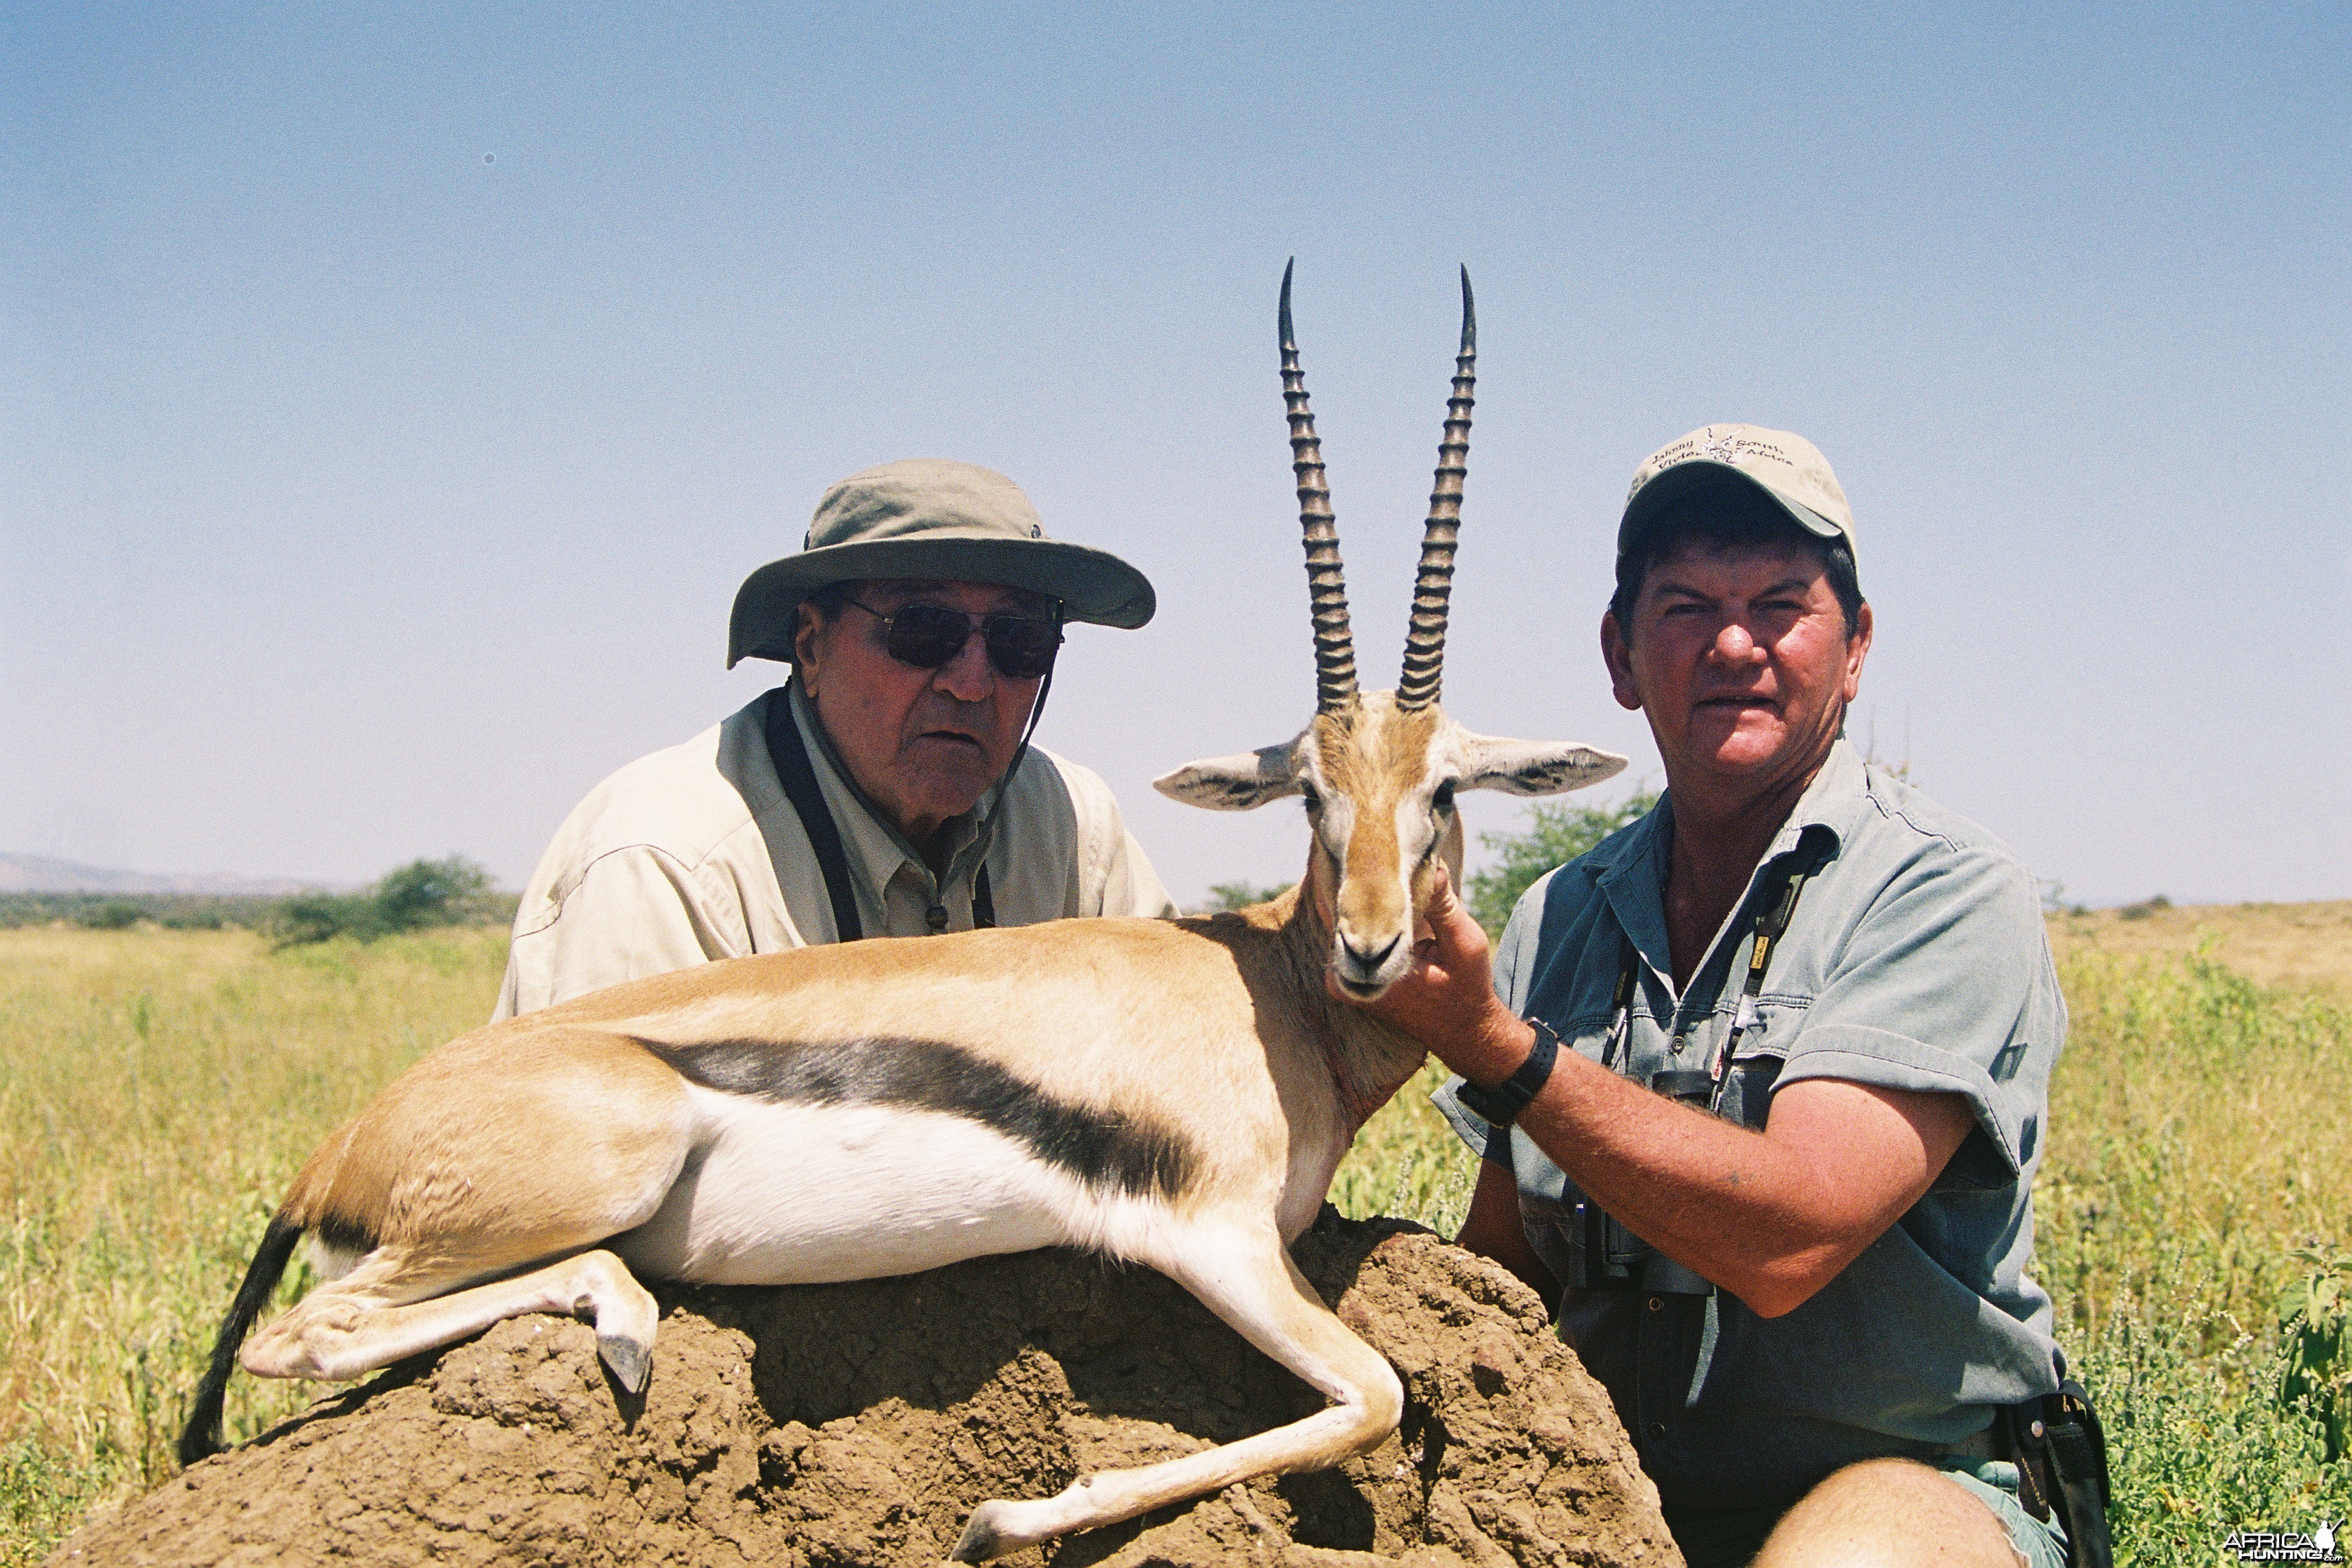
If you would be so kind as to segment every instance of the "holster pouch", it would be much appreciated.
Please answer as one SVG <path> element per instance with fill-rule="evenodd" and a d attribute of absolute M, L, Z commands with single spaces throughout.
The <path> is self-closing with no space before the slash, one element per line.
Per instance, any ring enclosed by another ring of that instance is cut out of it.
<path fill-rule="evenodd" d="M 2000 1447 L 2018 1467 L 2020 1504 L 2037 1521 L 2047 1521 L 2057 1511 L 2065 1531 L 2071 1568 L 2111 1568 L 2112 1551 L 2106 1519 L 2109 1480 L 2104 1433 L 2084 1385 L 2070 1379 L 2062 1381 L 2059 1392 L 2000 1410 L 1997 1422 Z"/>

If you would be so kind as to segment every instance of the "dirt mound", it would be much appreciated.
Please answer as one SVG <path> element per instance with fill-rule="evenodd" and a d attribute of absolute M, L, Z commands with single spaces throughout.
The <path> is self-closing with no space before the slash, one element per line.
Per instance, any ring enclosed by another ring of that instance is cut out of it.
<path fill-rule="evenodd" d="M 1160 1276 L 1063 1251 L 978 1260 L 913 1279 L 803 1289 L 667 1290 L 652 1381 L 643 1398 L 615 1396 L 585 1324 L 541 1315 L 509 1321 L 439 1356 L 408 1363 L 85 1526 L 52 1562 L 123 1564 L 409 1563 L 894 1565 L 939 1563 L 981 1500 L 1049 1495 L 1091 1469 L 1138 1465 L 1255 1433 L 1308 1413 L 1321 1402 Z M 1402 1372 L 1409 1400 L 1400 1433 L 1339 1470 L 1270 1479 L 1005 1559 L 1020 1565 L 1224 1565 L 1679 1564 L 1607 1396 L 1547 1329 L 1538 1299 L 1499 1269 L 1398 1222 L 1346 1223 L 1328 1211 L 1295 1253 L 1326 1300 Z"/>

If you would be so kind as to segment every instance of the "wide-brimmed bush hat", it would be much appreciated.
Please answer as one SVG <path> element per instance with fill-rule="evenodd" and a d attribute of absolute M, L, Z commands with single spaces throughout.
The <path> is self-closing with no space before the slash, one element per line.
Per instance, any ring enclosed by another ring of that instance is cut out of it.
<path fill-rule="evenodd" d="M 1712 486 L 1744 483 L 1760 490 L 1805 530 L 1823 539 L 1843 539 L 1850 552 L 1854 548 L 1853 524 L 1847 499 L 1825 458 L 1811 442 L 1792 433 L 1741 424 L 1717 424 L 1700 427 L 1654 453 L 1636 469 L 1618 532 L 1617 555 L 1622 562 L 1650 527 L 1678 501 Z"/>
<path fill-rule="evenodd" d="M 1006 476 L 977 465 L 939 458 L 915 458 L 888 463 L 854 475 L 831 488 L 819 503 L 801 552 L 758 568 L 739 589 L 731 615 L 728 666 L 748 657 L 790 660 L 799 604 L 834 583 L 873 578 L 915 578 L 992 584 L 1022 589 L 1059 600 L 1066 619 L 1131 629 L 1146 625 L 1157 609 L 1154 589 L 1140 571 L 1105 551 L 1048 538 L 1030 499 Z"/>

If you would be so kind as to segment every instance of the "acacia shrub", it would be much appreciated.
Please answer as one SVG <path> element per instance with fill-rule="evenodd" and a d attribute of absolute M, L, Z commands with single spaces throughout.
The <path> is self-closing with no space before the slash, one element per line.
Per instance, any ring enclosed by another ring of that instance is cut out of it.
<path fill-rule="evenodd" d="M 455 854 L 440 860 L 420 859 L 394 870 L 359 893 L 310 893 L 288 900 L 278 906 L 269 925 L 275 947 L 282 948 L 346 937 L 367 942 L 395 933 L 439 926 L 498 923 L 512 916 L 513 900 L 496 893 L 486 868 Z"/>
<path fill-rule="evenodd" d="M 1481 846 L 1498 857 L 1493 865 L 1469 877 L 1465 898 L 1471 911 L 1492 938 L 1498 938 L 1520 896 L 1545 873 L 1586 853 L 1608 837 L 1639 819 L 1659 802 L 1656 791 L 1641 786 L 1614 806 L 1539 803 L 1529 807 L 1525 831 L 1480 834 Z"/>

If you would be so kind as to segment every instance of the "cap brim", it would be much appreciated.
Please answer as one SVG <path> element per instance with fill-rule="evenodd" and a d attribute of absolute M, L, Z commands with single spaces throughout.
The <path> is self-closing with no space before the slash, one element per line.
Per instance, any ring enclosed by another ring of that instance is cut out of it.
<path fill-rule="evenodd" d="M 1107 552 L 1061 541 L 994 538 L 952 538 L 932 533 L 916 537 L 859 541 L 803 552 L 769 563 L 751 574 L 738 592 L 730 619 L 729 668 L 744 658 L 790 658 L 796 608 L 810 595 L 835 583 L 876 578 L 915 578 L 992 584 L 1025 590 L 1059 600 L 1067 620 L 1132 629 L 1147 624 L 1156 611 L 1156 592 L 1139 571 Z"/>
<path fill-rule="evenodd" d="M 1801 526 L 1820 538 L 1851 540 L 1838 524 L 1735 466 L 1696 458 L 1675 465 L 1650 479 L 1628 501 L 1618 533 L 1617 552 L 1621 559 L 1666 508 L 1693 493 L 1735 480 L 1765 496 Z"/>

